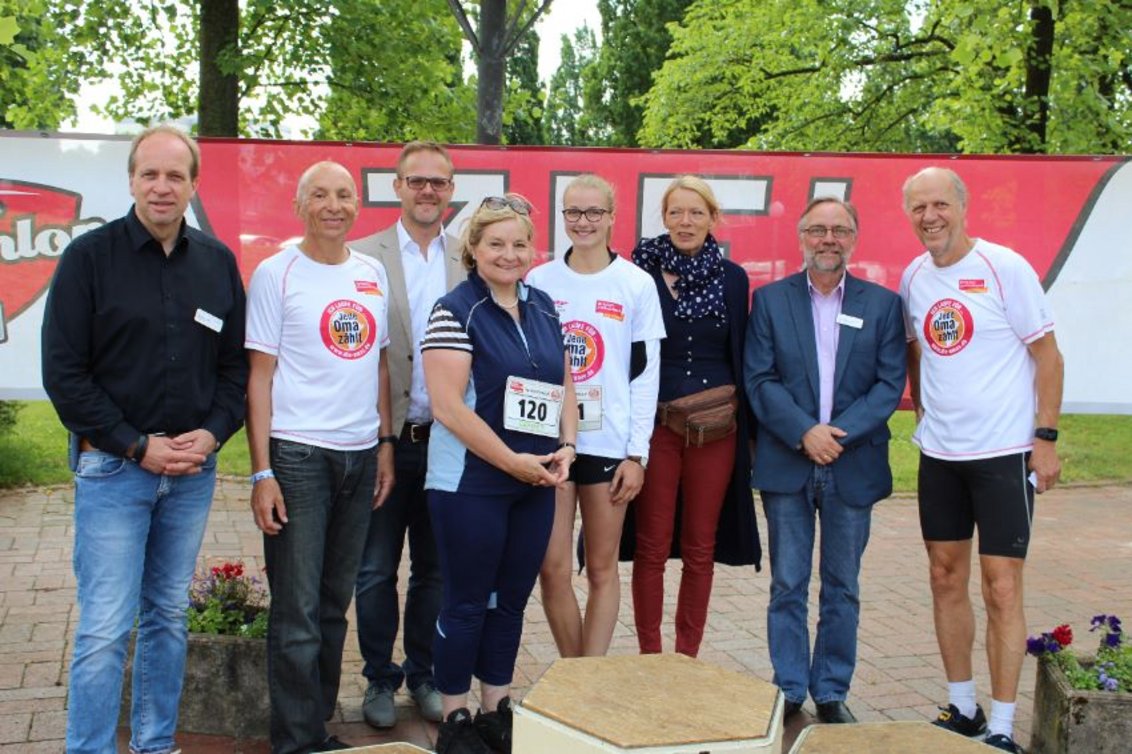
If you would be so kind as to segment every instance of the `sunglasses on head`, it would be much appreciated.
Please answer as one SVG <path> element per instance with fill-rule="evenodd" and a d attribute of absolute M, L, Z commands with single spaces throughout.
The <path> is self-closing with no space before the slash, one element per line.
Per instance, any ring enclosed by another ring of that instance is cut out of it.
<path fill-rule="evenodd" d="M 529 203 L 522 199 L 517 197 L 509 197 L 489 196 L 482 201 L 480 207 L 485 207 L 491 210 L 501 210 L 506 208 L 510 208 L 517 213 L 524 215 L 530 215 L 532 207 Z"/>

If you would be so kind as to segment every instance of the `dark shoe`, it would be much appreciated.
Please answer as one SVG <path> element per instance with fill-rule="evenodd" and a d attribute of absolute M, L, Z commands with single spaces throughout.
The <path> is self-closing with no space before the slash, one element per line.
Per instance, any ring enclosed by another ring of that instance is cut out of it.
<path fill-rule="evenodd" d="M 798 714 L 802 710 L 803 702 L 798 702 L 789 700 L 785 700 L 783 718 L 787 720 Z"/>
<path fill-rule="evenodd" d="M 397 721 L 397 717 L 394 700 L 394 690 L 371 683 L 365 692 L 362 709 L 365 721 L 372 726 L 379 729 L 387 729 L 393 727 Z"/>
<path fill-rule="evenodd" d="M 829 701 L 831 702 L 816 703 L 817 715 L 820 722 L 831 724 L 840 724 L 857 723 L 858 721 L 848 708 L 843 701 Z"/>
<path fill-rule="evenodd" d="M 353 746 L 340 740 L 335 736 L 330 736 L 313 750 L 316 752 L 325 752 L 351 749 Z"/>
<path fill-rule="evenodd" d="M 511 754 L 512 745 L 513 716 L 510 698 L 505 697 L 498 703 L 496 711 L 485 713 L 481 710 L 476 716 L 474 721 L 475 727 L 483 741 L 489 746 L 491 750 L 500 754 Z"/>
<path fill-rule="evenodd" d="M 984 743 L 991 747 L 1014 754 L 1024 754 L 1024 749 L 1019 745 L 1009 736 L 1002 734 L 996 734 L 986 737 Z"/>
<path fill-rule="evenodd" d="M 986 731 L 986 716 L 980 706 L 976 705 L 976 710 L 973 718 L 969 718 L 961 714 L 955 705 L 949 704 L 947 708 L 940 707 L 941 713 L 933 724 L 960 735 L 973 738 L 984 735 Z"/>
<path fill-rule="evenodd" d="M 426 720 L 439 723 L 443 720 L 442 702 L 440 694 L 431 681 L 426 681 L 411 690 L 411 696 L 418 707 L 421 715 Z"/>
<path fill-rule="evenodd" d="M 471 714 L 467 708 L 460 708 L 449 714 L 446 720 L 439 725 L 436 749 L 436 754 L 492 754 L 492 750 L 482 740 L 473 721 Z"/>

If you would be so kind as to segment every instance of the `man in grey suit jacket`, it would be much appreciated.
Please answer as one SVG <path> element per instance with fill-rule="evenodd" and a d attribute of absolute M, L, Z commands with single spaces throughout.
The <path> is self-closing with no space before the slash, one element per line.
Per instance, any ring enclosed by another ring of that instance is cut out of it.
<path fill-rule="evenodd" d="M 806 270 L 755 291 L 745 347 L 745 385 L 758 425 L 752 484 L 760 490 L 768 525 L 772 583 L 767 615 L 769 649 L 777 683 L 786 698 L 786 716 L 797 714 L 809 693 L 822 723 L 856 722 L 845 703 L 856 661 L 860 562 L 869 536 L 871 505 L 891 494 L 892 478 L 888 460 L 888 418 L 898 406 L 906 381 L 903 323 L 899 297 L 889 290 L 847 274 L 846 267 L 856 245 L 858 222 L 855 208 L 840 199 L 825 196 L 810 202 L 797 226 Z M 820 520 L 820 618 L 811 659 L 807 618 L 807 606 L 815 532 L 815 513 Z"/>
<path fill-rule="evenodd" d="M 424 718 L 438 723 L 442 718 L 441 702 L 432 677 L 432 640 L 441 597 L 441 583 L 435 543 L 423 487 L 432 414 L 421 367 L 419 346 L 433 303 L 465 278 L 457 239 L 445 233 L 442 223 L 454 190 L 453 165 L 447 150 L 437 143 L 417 141 L 406 144 L 399 157 L 393 187 L 402 205 L 399 221 L 383 231 L 350 243 L 352 249 L 378 258 L 385 266 L 389 284 L 389 345 L 386 350 L 390 375 L 393 420 L 391 430 L 381 441 L 395 443 L 396 485 L 386 503 L 372 512 L 365 548 L 355 587 L 359 644 L 364 662 L 363 672 L 369 683 L 363 703 L 363 716 L 373 727 L 388 728 L 396 724 L 394 694 L 404 681 Z M 397 573 L 407 532 L 411 563 L 405 610 L 403 640 L 405 659 L 400 667 L 392 659 L 399 623 Z"/>

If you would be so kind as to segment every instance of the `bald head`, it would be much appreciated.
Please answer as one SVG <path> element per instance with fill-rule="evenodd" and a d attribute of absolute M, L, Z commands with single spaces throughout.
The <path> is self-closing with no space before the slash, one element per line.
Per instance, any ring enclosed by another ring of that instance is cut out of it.
<path fill-rule="evenodd" d="M 909 177 L 903 185 L 904 205 L 906 212 L 910 207 L 909 198 L 912 191 L 917 183 L 925 181 L 937 181 L 943 179 L 949 182 L 960 207 L 967 209 L 968 193 L 966 185 L 957 173 L 951 169 L 939 167 L 927 167 Z"/>
<path fill-rule="evenodd" d="M 340 164 L 332 161 L 314 163 L 300 176 L 294 202 L 296 215 L 303 221 L 306 229 L 305 239 L 329 241 L 333 247 L 344 243 L 345 237 L 352 227 L 358 210 L 358 196 L 356 184 L 350 171 Z"/>

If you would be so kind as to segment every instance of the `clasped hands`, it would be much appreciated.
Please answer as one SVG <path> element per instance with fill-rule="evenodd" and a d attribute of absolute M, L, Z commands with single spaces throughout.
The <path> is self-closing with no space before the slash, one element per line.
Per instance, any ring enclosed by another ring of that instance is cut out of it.
<path fill-rule="evenodd" d="M 848 436 L 845 431 L 835 426 L 827 424 L 817 424 L 810 428 L 802 437 L 802 450 L 810 460 L 819 465 L 828 465 L 836 461 L 844 449 L 839 439 Z"/>

